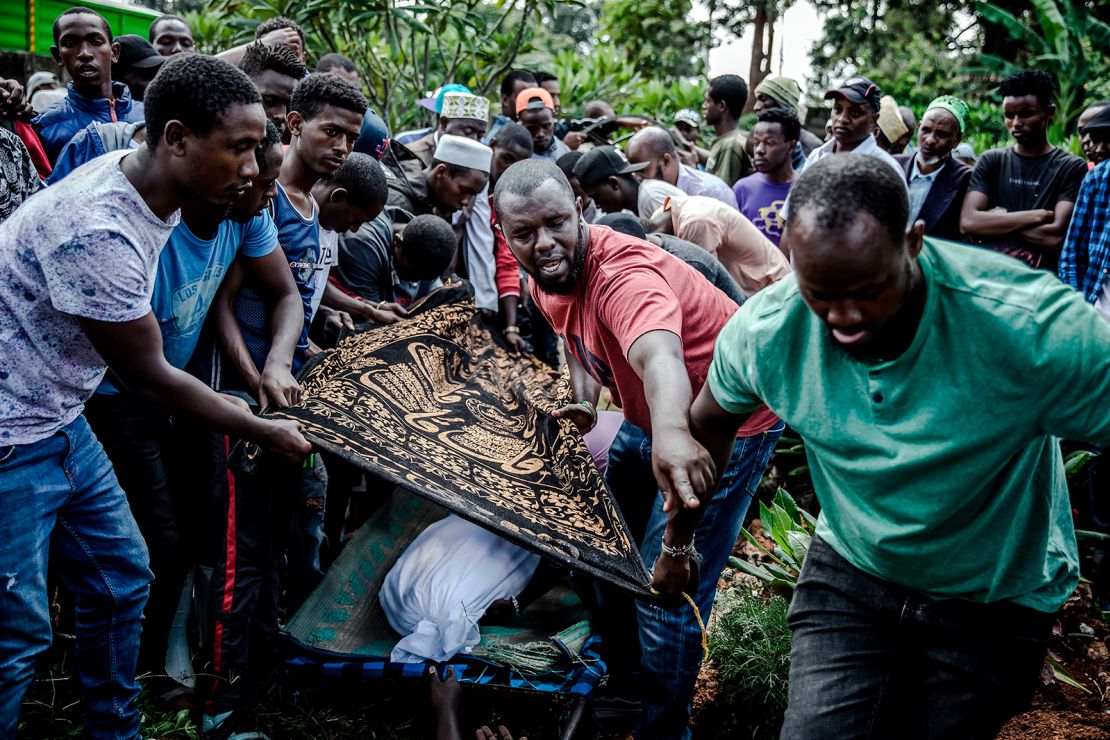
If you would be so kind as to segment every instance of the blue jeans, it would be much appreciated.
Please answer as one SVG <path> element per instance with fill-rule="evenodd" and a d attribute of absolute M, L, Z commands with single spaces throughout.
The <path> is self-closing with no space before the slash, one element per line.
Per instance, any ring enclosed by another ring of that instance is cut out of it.
<path fill-rule="evenodd" d="M 142 614 L 152 576 L 148 566 L 148 552 L 107 457 L 82 416 L 47 439 L 27 445 L 0 446 L 0 712 L 0 739 L 15 738 L 22 696 L 33 677 L 36 657 L 49 648 L 51 636 L 46 574 L 51 557 L 58 579 L 76 598 L 77 665 L 86 711 L 86 735 L 95 738 L 138 738 L 140 717 L 135 701 L 139 691 L 135 678 Z"/>
<path fill-rule="evenodd" d="M 670 610 L 647 602 L 635 602 L 635 617 L 638 623 L 640 684 L 643 712 L 636 736 L 641 740 L 649 738 L 689 738 L 688 722 L 695 682 L 702 662 L 701 632 L 692 609 L 686 604 Z M 716 597 L 716 583 L 738 538 L 748 506 L 784 427 L 781 423 L 769 431 L 750 437 L 737 439 L 734 451 L 714 496 L 707 505 L 695 532 L 696 548 L 702 559 L 697 595 L 694 599 L 703 620 L 707 622 Z M 606 478 L 635 537 L 642 535 L 640 550 L 645 563 L 651 568 L 657 560 L 667 519 L 651 466 L 651 438 L 641 429 L 625 421 L 611 448 Z M 612 614 L 607 636 L 616 639 L 614 660 L 618 664 L 634 655 L 634 648 L 619 637 L 631 631 L 619 621 L 628 613 L 621 608 L 621 599 L 603 589 L 603 611 Z"/>
<path fill-rule="evenodd" d="M 789 703 L 781 736 L 785 740 L 828 738 L 909 738 L 993 739 L 1008 719 L 1029 706 L 1056 616 L 1006 602 L 984 604 L 958 599 L 936 600 L 858 570 L 819 537 L 813 537 L 787 617 L 793 636 L 789 682 Z"/>

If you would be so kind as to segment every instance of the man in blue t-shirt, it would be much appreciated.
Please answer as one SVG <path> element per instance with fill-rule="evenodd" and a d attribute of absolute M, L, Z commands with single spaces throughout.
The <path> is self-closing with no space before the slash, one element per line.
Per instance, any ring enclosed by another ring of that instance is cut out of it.
<path fill-rule="evenodd" d="M 300 299 L 277 246 L 277 232 L 265 207 L 272 196 L 282 157 L 280 134 L 271 122 L 267 124 L 267 136 L 255 151 L 260 173 L 230 211 L 194 200 L 182 206 L 182 218 L 160 254 L 150 306 L 161 331 L 164 357 L 171 366 L 184 370 L 197 345 L 206 316 L 225 273 L 237 256 L 262 287 L 269 302 L 275 341 L 267 373 L 267 392 L 274 403 L 285 406 L 298 400 L 300 389 L 290 373 L 291 356 L 301 325 Z M 139 671 L 164 676 L 167 639 L 188 569 L 195 564 L 199 535 L 204 531 L 203 520 L 188 512 L 199 512 L 194 499 L 207 488 L 211 467 L 206 465 L 208 433 L 204 427 L 173 416 L 126 389 L 110 373 L 86 405 L 85 415 L 111 460 L 150 553 L 154 578 L 146 608 Z"/>
<path fill-rule="evenodd" d="M 252 641 L 260 634 L 272 634 L 277 630 L 275 553 L 285 553 L 287 605 L 293 610 L 318 581 L 327 477 L 320 455 L 313 454 L 305 464 L 294 469 L 280 464 L 260 466 L 257 476 L 227 470 L 225 490 L 213 492 L 212 515 L 222 518 L 217 539 L 224 547 L 216 554 L 211 589 L 214 686 L 204 723 L 207 732 L 216 729 L 226 720 L 256 676 L 259 656 L 268 646 Z M 308 331 L 318 313 L 353 328 L 353 321 L 345 309 L 320 308 L 329 292 L 328 273 L 336 258 L 336 234 L 357 229 L 380 214 L 386 199 L 386 178 L 375 158 L 350 151 L 360 134 L 367 103 L 361 92 L 334 74 L 313 74 L 300 82 L 292 95 L 287 120 L 292 142 L 282 162 L 272 209 L 285 271 L 292 275 L 300 301 L 298 338 L 290 366 L 297 371 L 311 355 Z M 247 391 L 265 407 L 267 400 L 255 382 L 271 349 L 265 298 L 254 281 L 234 266 L 216 299 L 217 359 L 212 377 L 218 388 Z M 340 293 L 353 310 L 369 318 L 383 314 L 370 305 Z M 236 441 L 227 436 L 216 452 L 230 450 Z"/>
<path fill-rule="evenodd" d="M 289 127 L 293 139 L 284 157 L 271 210 L 278 232 L 278 240 L 302 301 L 304 322 L 291 365 L 295 373 L 310 354 L 308 332 L 318 311 L 334 322 L 353 325 L 349 313 L 359 313 L 362 320 L 389 320 L 369 304 L 339 299 L 341 310 L 320 306 L 331 293 L 327 284 L 328 272 L 337 259 L 335 233 L 358 229 L 363 223 L 374 219 L 384 206 L 384 176 L 373 158 L 356 154 L 350 166 L 343 168 L 359 135 L 367 106 L 364 96 L 350 84 L 333 74 L 312 74 L 298 85 L 290 102 Z M 256 395 L 258 375 L 270 350 L 266 304 L 253 282 L 233 270 L 217 299 L 219 353 L 212 368 L 212 380 L 218 388 L 240 390 Z"/>
<path fill-rule="evenodd" d="M 109 153 L 80 168 L 64 181 L 27 200 L 0 227 L 0 380 L 0 563 L 0 573 L 5 573 L 0 628 L 0 738 L 16 735 L 22 694 L 34 676 L 36 660 L 49 649 L 51 632 L 47 571 L 52 569 L 76 598 L 80 673 L 88 736 L 136 738 L 140 733 L 136 664 L 150 579 L 149 554 L 105 450 L 80 412 L 110 368 L 147 402 L 252 440 L 292 460 L 300 460 L 312 449 L 295 424 L 257 418 L 165 361 L 158 322 L 150 306 L 160 252 L 177 223 L 184 202 L 197 198 L 225 210 L 241 197 L 259 172 L 254 151 L 265 135 L 265 117 L 259 95 L 243 72 L 210 57 L 188 55 L 165 63 L 146 93 L 147 143 L 138 150 Z"/>

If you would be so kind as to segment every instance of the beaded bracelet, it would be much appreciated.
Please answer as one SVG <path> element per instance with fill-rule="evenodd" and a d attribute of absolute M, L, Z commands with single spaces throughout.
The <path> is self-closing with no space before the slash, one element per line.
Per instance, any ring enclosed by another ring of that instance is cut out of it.
<path fill-rule="evenodd" d="M 579 404 L 585 407 L 591 413 L 592 421 L 587 431 L 589 431 L 596 427 L 598 420 L 598 412 L 592 403 L 588 401 L 580 401 Z"/>
<path fill-rule="evenodd" d="M 688 556 L 695 552 L 694 543 L 694 538 L 686 545 L 678 546 L 672 546 L 667 544 L 665 540 L 661 540 L 661 549 L 663 554 L 674 558 Z"/>

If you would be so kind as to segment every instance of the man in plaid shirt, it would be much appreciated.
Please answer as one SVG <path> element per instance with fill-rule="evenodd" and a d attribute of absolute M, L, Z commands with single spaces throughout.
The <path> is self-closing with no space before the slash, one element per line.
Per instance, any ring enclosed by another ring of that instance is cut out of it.
<path fill-rule="evenodd" d="M 1088 303 L 1093 304 L 1102 316 L 1110 322 L 1110 232 L 1110 165 L 1102 163 L 1089 173 L 1082 183 L 1059 262 L 1059 278 L 1083 294 Z M 1106 108 L 1082 128 L 1082 133 L 1103 140 L 1110 140 L 1110 108 Z"/>

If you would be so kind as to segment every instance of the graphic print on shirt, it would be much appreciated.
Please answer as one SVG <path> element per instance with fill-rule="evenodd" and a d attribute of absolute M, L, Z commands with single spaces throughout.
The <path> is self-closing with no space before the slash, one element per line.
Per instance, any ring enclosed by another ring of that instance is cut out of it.
<path fill-rule="evenodd" d="M 572 346 L 574 354 L 584 368 L 594 380 L 611 389 L 615 387 L 615 377 L 610 367 L 598 357 L 588 350 L 580 337 L 572 334 L 562 337 L 566 346 Z"/>
<path fill-rule="evenodd" d="M 752 219 L 754 224 L 765 234 L 777 242 L 781 237 L 784 224 L 784 220 L 781 215 L 781 210 L 785 203 L 785 199 L 772 201 L 769 205 L 759 208 L 757 217 Z"/>
<path fill-rule="evenodd" d="M 210 264 L 201 277 L 182 286 L 170 295 L 171 315 L 159 321 L 163 338 L 173 338 L 190 335 L 196 332 L 205 319 L 226 271 L 222 263 Z"/>
<path fill-rule="evenodd" d="M 293 259 L 289 260 L 289 266 L 297 283 L 311 289 L 315 286 L 316 279 L 320 271 L 324 270 L 334 260 L 333 247 L 318 243 L 313 246 L 313 252 L 303 254 L 301 259 Z M 295 251 L 296 247 L 281 243 L 280 246 L 287 255 Z M 302 257 L 314 257 L 313 261 L 305 261 Z"/>

